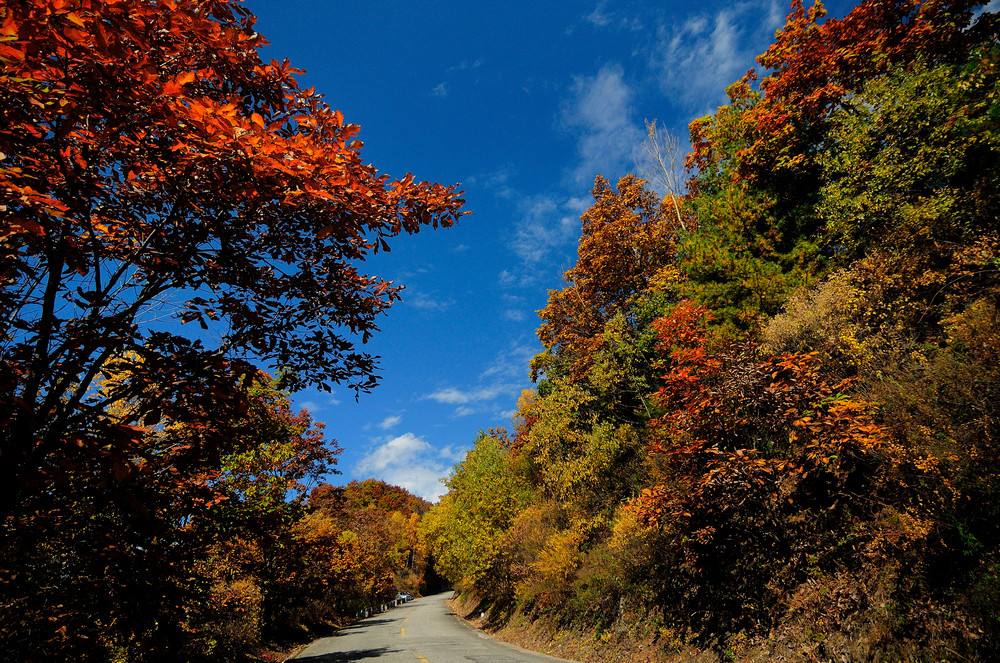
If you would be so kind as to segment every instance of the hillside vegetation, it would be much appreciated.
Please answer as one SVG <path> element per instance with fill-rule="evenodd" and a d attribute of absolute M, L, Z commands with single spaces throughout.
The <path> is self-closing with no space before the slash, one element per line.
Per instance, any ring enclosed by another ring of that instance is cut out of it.
<path fill-rule="evenodd" d="M 690 179 L 685 195 L 660 199 L 636 176 L 595 180 L 592 205 L 583 215 L 578 257 L 561 290 L 551 291 L 537 332 L 546 349 L 530 365 L 538 385 L 521 397 L 513 431 L 484 434 L 450 480 L 448 493 L 427 515 L 423 526 L 440 571 L 488 609 L 493 625 L 522 618 L 589 638 L 596 658 L 603 643 L 654 642 L 662 657 L 823 660 L 984 660 L 1000 652 L 1000 419 L 1000 224 L 997 219 L 1000 154 L 997 22 L 975 2 L 866 0 L 842 19 L 824 20 L 822 6 L 794 3 L 786 24 L 758 61 L 766 72 L 760 80 L 751 72 L 728 88 L 729 103 L 691 123 Z"/>

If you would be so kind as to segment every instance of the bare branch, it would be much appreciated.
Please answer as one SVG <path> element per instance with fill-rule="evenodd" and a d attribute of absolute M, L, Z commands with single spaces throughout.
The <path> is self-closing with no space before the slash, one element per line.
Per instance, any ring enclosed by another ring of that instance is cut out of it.
<path fill-rule="evenodd" d="M 657 127 L 656 119 L 645 121 L 647 132 L 646 151 L 657 166 L 656 181 L 659 186 L 672 201 L 678 223 L 683 230 L 687 230 L 680 208 L 678 200 L 682 193 L 683 184 L 681 174 L 682 155 L 679 141 L 673 134 L 666 130 L 660 131 Z"/>

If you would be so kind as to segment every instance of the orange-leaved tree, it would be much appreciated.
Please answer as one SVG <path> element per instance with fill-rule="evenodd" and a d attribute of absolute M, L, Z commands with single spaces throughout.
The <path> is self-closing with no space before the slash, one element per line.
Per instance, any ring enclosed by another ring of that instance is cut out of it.
<path fill-rule="evenodd" d="M 68 428 L 86 429 L 107 404 L 93 398 L 92 384 L 110 357 L 130 348 L 142 356 L 150 373 L 176 358 L 177 326 L 154 325 L 168 312 L 206 328 L 215 324 L 216 351 L 231 362 L 255 356 L 285 367 L 290 386 L 348 381 L 359 390 L 373 386 L 374 359 L 356 349 L 352 333 L 365 341 L 376 328 L 375 318 L 397 297 L 397 287 L 356 267 L 370 252 L 388 248 L 387 238 L 431 224 L 451 225 L 459 216 L 462 202 L 454 187 L 418 182 L 409 174 L 395 181 L 361 160 L 358 126 L 349 124 L 312 89 L 301 89 L 288 62 L 263 62 L 253 16 L 238 3 L 222 0 L 183 2 L 39 0 L 6 4 L 2 11 L 0 99 L 0 197 L 5 223 L 0 237 L 4 349 L 2 370 L 5 440 L 2 452 L 4 507 L 9 508 L 23 479 L 37 474 Z M 138 416 L 156 415 L 152 404 Z"/>
<path fill-rule="evenodd" d="M 820 21 L 827 13 L 821 1 L 817 0 L 807 9 L 801 0 L 794 0 L 785 25 L 778 31 L 774 42 L 757 60 L 770 72 L 761 82 L 762 100 L 749 110 L 747 118 L 754 128 L 753 139 L 741 155 L 741 174 L 780 184 L 783 177 L 810 177 L 814 175 L 814 155 L 821 144 L 829 115 L 846 98 L 857 93 L 865 82 L 898 66 L 908 65 L 918 60 L 931 64 L 962 61 L 971 44 L 979 43 L 996 29 L 996 19 L 990 12 L 973 19 L 975 9 L 985 4 L 984 0 L 864 0 L 843 18 Z"/>
<path fill-rule="evenodd" d="M 541 370 L 551 375 L 564 371 L 574 378 L 580 378 L 592 360 L 592 354 L 600 343 L 600 334 L 605 324 L 616 312 L 621 311 L 634 295 L 643 290 L 659 268 L 665 265 L 671 253 L 679 224 L 673 207 L 665 214 L 664 203 L 658 204 L 655 196 L 636 176 L 625 176 L 617 182 L 617 192 L 604 177 L 596 178 L 593 190 L 594 204 L 582 214 L 582 235 L 579 243 L 577 263 L 564 274 L 568 284 L 562 290 L 550 291 L 547 306 L 539 313 L 543 321 L 537 333 L 550 354 L 535 362 L 535 372 Z M 552 358 L 566 366 L 556 369 Z"/>
<path fill-rule="evenodd" d="M 184 424 L 191 440 L 170 450 L 178 459 L 156 481 L 198 477 L 203 486 L 241 438 L 226 431 L 245 417 L 256 362 L 280 369 L 280 389 L 343 383 L 363 392 L 376 384 L 376 360 L 357 346 L 377 330 L 376 320 L 398 296 L 399 285 L 361 271 L 359 264 L 398 235 L 455 223 L 463 203 L 458 188 L 385 175 L 362 159 L 358 125 L 350 124 L 313 89 L 302 89 L 289 62 L 264 62 L 252 14 L 235 0 L 27 0 L 0 4 L 0 334 L 0 542 L 4 583 L 24 583 L 15 565 L 38 558 L 27 542 L 58 530 L 72 539 L 76 506 L 67 496 L 87 494 L 94 504 L 119 502 L 126 513 L 138 497 L 128 486 L 143 476 L 142 450 L 165 421 Z M 156 519 L 120 525 L 117 549 L 134 546 L 129 527 L 152 527 L 142 536 L 155 537 Z M 126 362 L 128 378 L 99 387 L 112 362 Z M 53 608 L 52 632 L 58 637 L 60 608 Z"/>

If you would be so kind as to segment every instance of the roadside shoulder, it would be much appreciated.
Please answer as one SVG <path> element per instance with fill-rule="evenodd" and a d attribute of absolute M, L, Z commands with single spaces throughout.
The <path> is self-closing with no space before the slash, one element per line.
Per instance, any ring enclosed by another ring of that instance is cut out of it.
<path fill-rule="evenodd" d="M 475 632 L 480 638 L 488 639 L 522 653 L 527 654 L 551 661 L 565 663 L 580 663 L 572 659 L 561 658 L 542 651 L 525 648 L 505 638 L 497 632 L 489 632 L 481 628 L 466 614 L 469 610 L 463 610 L 459 596 L 457 593 L 445 601 L 455 619 L 465 627 Z"/>

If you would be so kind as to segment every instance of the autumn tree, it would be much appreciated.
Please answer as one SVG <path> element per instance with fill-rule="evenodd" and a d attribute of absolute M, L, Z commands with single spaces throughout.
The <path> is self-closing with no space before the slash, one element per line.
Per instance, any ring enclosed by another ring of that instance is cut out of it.
<path fill-rule="evenodd" d="M 376 384 L 376 360 L 359 347 L 377 330 L 376 319 L 397 299 L 400 286 L 363 272 L 359 264 L 398 235 L 455 223 L 463 203 L 456 188 L 417 181 L 409 174 L 394 180 L 363 160 L 357 125 L 348 123 L 313 90 L 300 87 L 289 62 L 265 62 L 251 12 L 232 0 L 33 0 L 0 6 L 0 255 L 0 337 L 0 506 L 4 596 L 24 596 L 25 565 L 36 565 L 40 586 L 73 586 L 63 580 L 81 573 L 103 578 L 97 554 L 90 569 L 85 556 L 59 555 L 60 548 L 120 553 L 143 564 L 108 578 L 108 593 L 95 593 L 76 613 L 52 600 L 38 616 L 35 653 L 66 651 L 66 637 L 75 637 L 75 659 L 100 650 L 95 635 L 66 629 L 91 610 L 96 629 L 118 624 L 127 639 L 141 637 L 106 609 L 122 600 L 116 585 L 132 599 L 155 595 L 170 564 L 141 554 L 154 539 L 165 546 L 175 528 L 215 502 L 222 480 L 236 493 L 275 503 L 280 483 L 298 459 L 244 437 L 260 362 L 279 370 L 278 389 L 345 384 L 359 392 Z M 106 512 L 119 519 L 92 538 L 88 514 Z M 178 633 L 164 634 L 149 647 L 176 648 Z M 145 589 L 130 581 L 144 574 L 154 585 Z M 5 616 L 19 612 L 19 599 L 4 605 Z M 18 632 L 17 621 L 4 624 L 5 633 Z M 127 379 L 106 380 L 111 373 L 127 374 Z"/>
<path fill-rule="evenodd" d="M 668 259 L 679 223 L 671 206 L 668 213 L 638 177 L 628 176 L 619 180 L 616 191 L 604 177 L 597 177 L 593 189 L 594 204 L 582 215 L 582 236 L 579 243 L 577 264 L 565 273 L 567 284 L 562 290 L 550 290 L 548 304 L 540 313 L 543 323 L 537 332 L 547 350 L 547 355 L 536 360 L 533 370 L 551 375 L 567 374 L 578 378 L 589 364 L 590 356 L 599 342 L 599 335 L 606 321 L 626 306 L 630 297 L 643 289 L 645 284 Z"/>
<path fill-rule="evenodd" d="M 287 386 L 347 384 L 365 390 L 374 385 L 374 359 L 355 347 L 355 336 L 365 342 L 376 329 L 375 319 L 397 296 L 398 286 L 361 272 L 357 264 L 400 232 L 416 233 L 423 225 L 450 225 L 458 218 L 461 201 L 453 187 L 416 182 L 410 175 L 394 180 L 362 161 L 357 125 L 349 124 L 312 89 L 301 89 L 288 62 L 263 62 L 258 51 L 264 43 L 248 10 L 234 2 L 39 2 L 4 6 L 0 110 L 2 114 L 0 186 L 5 222 L 3 238 L 4 386 L 3 502 L 5 512 L 22 497 L 27 483 L 42 481 L 68 430 L 93 431 L 108 404 L 121 395 L 97 396 L 91 387 L 110 358 L 129 349 L 143 358 L 143 371 L 166 391 L 179 388 L 177 372 L 191 367 L 219 373 L 221 387 L 255 358 L 283 367 Z M 130 423 L 158 418 L 153 401 L 139 405 Z M 208 333 L 183 333 L 170 319 L 208 329 Z"/>
<path fill-rule="evenodd" d="M 405 489 L 376 479 L 368 479 L 361 481 L 352 481 L 343 488 L 343 496 L 347 507 L 355 509 L 371 507 L 388 512 L 398 512 L 407 516 L 415 514 L 420 515 L 425 512 L 430 506 L 427 501 L 414 495 Z"/>
<path fill-rule="evenodd" d="M 519 511 L 530 501 L 531 488 L 512 462 L 510 453 L 497 438 L 481 434 L 474 447 L 448 480 L 449 493 L 429 511 L 421 524 L 439 571 L 458 586 L 484 593 L 497 593 L 498 600 L 510 600 L 513 589 L 502 558 L 501 541 L 503 534 Z"/>
<path fill-rule="evenodd" d="M 316 614 L 342 619 L 377 604 L 391 601 L 397 592 L 405 590 L 415 594 L 422 591 L 428 563 L 426 547 L 418 531 L 420 515 L 430 508 L 429 503 L 404 489 L 375 479 L 353 481 L 342 488 L 323 483 L 310 493 L 308 503 L 309 511 L 294 527 L 294 539 L 301 543 L 302 558 L 294 562 L 289 604 L 301 603 L 294 596 L 307 596 L 306 606 Z"/>
<path fill-rule="evenodd" d="M 800 182 L 812 190 L 816 150 L 825 135 L 830 114 L 867 82 L 898 66 L 907 66 L 919 60 L 927 64 L 954 63 L 963 59 L 971 47 L 996 36 L 996 16 L 988 12 L 973 19 L 975 9 L 987 3 L 981 0 L 899 1 L 891 0 L 864 0 L 844 17 L 822 21 L 827 11 L 819 0 L 807 9 L 801 0 L 794 0 L 784 26 L 778 31 L 774 42 L 757 60 L 769 72 L 761 81 L 762 100 L 746 114 L 752 128 L 752 137 L 739 156 L 741 174 L 767 182 L 782 183 Z"/>

